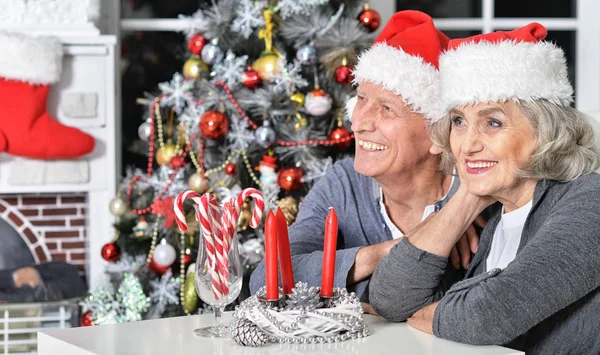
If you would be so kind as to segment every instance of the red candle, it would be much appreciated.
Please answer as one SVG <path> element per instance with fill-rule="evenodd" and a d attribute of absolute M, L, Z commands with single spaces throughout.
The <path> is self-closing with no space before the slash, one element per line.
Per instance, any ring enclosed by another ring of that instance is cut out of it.
<path fill-rule="evenodd" d="M 330 212 L 328 214 L 325 225 L 324 245 L 323 256 L 322 278 L 321 289 L 321 296 L 326 297 L 332 297 L 333 295 L 334 272 L 335 268 L 336 248 L 337 241 L 338 225 L 337 215 L 336 214 L 334 208 L 330 208 Z"/>
<path fill-rule="evenodd" d="M 287 295 L 292 293 L 292 289 L 294 286 L 294 280 L 288 232 L 288 227 L 286 218 L 282 210 L 278 207 L 276 214 L 277 225 L 278 245 L 277 245 L 281 274 L 283 293 Z"/>
<path fill-rule="evenodd" d="M 279 298 L 278 289 L 278 273 L 277 250 L 277 225 L 275 216 L 272 211 L 269 211 L 265 223 L 265 233 L 264 237 L 265 251 L 266 275 L 266 300 L 276 300 Z"/>

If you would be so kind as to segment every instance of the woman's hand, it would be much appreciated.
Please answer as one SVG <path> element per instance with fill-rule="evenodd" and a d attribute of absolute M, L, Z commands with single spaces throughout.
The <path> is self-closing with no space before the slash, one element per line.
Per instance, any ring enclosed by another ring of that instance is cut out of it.
<path fill-rule="evenodd" d="M 479 236 L 475 228 L 478 227 L 482 229 L 486 224 L 486 220 L 479 215 L 467 229 L 456 244 L 450 253 L 449 258 L 451 264 L 455 269 L 459 269 L 462 265 L 463 269 L 467 269 L 471 259 L 471 255 L 477 252 L 479 241 Z"/>

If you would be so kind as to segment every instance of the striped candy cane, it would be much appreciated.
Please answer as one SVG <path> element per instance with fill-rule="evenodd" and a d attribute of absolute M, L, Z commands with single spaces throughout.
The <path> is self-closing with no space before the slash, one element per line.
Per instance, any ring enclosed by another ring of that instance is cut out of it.
<path fill-rule="evenodd" d="M 221 215 L 217 199 L 211 194 L 207 194 L 210 221 L 212 228 L 214 240 L 216 261 L 216 268 L 224 297 L 229 294 L 228 281 L 229 276 L 228 269 L 228 254 L 226 250 L 226 237 L 224 233 L 224 228 L 221 223 Z"/>
<path fill-rule="evenodd" d="M 183 232 L 187 231 L 188 228 L 183 210 L 183 205 L 185 201 L 189 198 L 193 200 L 197 205 L 201 205 L 201 195 L 196 192 L 191 190 L 187 190 L 177 195 L 174 201 L 174 205 L 173 209 L 176 216 L 176 222 L 180 230 Z"/>
<path fill-rule="evenodd" d="M 201 197 L 200 203 L 198 206 L 198 217 L 201 226 L 203 238 L 205 242 L 205 245 L 211 278 L 211 283 L 213 294 L 216 300 L 220 300 L 225 294 L 218 270 L 217 247 L 214 238 L 210 201 L 211 194 L 206 194 Z"/>
<path fill-rule="evenodd" d="M 255 206 L 252 218 L 250 222 L 250 227 L 255 229 L 260 224 L 264 209 L 264 200 L 262 194 L 257 190 L 253 188 L 246 188 L 238 195 L 235 201 L 235 211 L 234 220 L 237 221 L 243 204 L 246 199 L 250 197 L 254 199 Z"/>

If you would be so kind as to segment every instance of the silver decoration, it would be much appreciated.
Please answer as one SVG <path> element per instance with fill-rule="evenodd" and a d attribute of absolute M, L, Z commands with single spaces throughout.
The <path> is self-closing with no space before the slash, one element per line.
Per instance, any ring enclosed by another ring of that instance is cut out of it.
<path fill-rule="evenodd" d="M 301 14 L 306 15 L 310 14 L 314 7 L 327 4 L 330 0 L 279 0 L 275 9 L 280 15 L 284 20 L 291 16 Z"/>
<path fill-rule="evenodd" d="M 237 57 L 230 51 L 228 51 L 224 60 L 220 63 L 214 66 L 213 71 L 211 74 L 212 78 L 212 82 L 219 81 L 225 82 L 232 90 L 241 84 L 242 77 L 245 71 L 248 55 Z"/>
<path fill-rule="evenodd" d="M 177 114 L 181 113 L 183 109 L 187 106 L 193 105 L 194 98 L 191 92 L 194 86 L 194 80 L 186 80 L 181 74 L 176 72 L 170 82 L 159 83 L 158 86 L 163 94 L 162 98 L 160 100 L 160 107 L 171 106 Z"/>
<path fill-rule="evenodd" d="M 248 39 L 252 34 L 256 28 L 264 27 L 264 19 L 262 12 L 267 5 L 266 1 L 239 0 L 240 2 L 236 9 L 236 16 L 231 25 L 231 30 L 240 33 L 244 38 Z"/>
<path fill-rule="evenodd" d="M 141 140 L 148 143 L 151 132 L 151 127 L 150 123 L 146 121 L 139 126 L 138 131 L 138 135 Z"/>
<path fill-rule="evenodd" d="M 201 52 L 201 57 L 204 62 L 210 65 L 218 64 L 222 61 L 224 57 L 224 53 L 220 46 L 213 42 L 214 43 L 209 43 L 204 46 Z"/>
<path fill-rule="evenodd" d="M 248 346 L 258 346 L 270 343 L 283 343 L 306 344 L 339 342 L 368 336 L 369 330 L 362 316 L 363 312 L 359 299 L 354 293 L 350 293 L 344 288 L 334 288 L 334 298 L 319 298 L 320 287 L 308 287 L 307 283 L 300 282 L 295 285 L 292 295 L 284 296 L 279 301 L 271 302 L 264 301 L 265 293 L 264 287 L 259 290 L 256 295 L 252 296 L 244 301 L 236 308 L 233 318 L 232 337 L 238 344 Z M 325 300 L 329 307 L 323 306 L 323 300 Z"/>
<path fill-rule="evenodd" d="M 315 64 L 317 61 L 317 52 L 315 47 L 311 45 L 304 45 L 297 50 L 296 55 L 297 60 L 301 62 L 303 64 L 308 65 Z"/>
<path fill-rule="evenodd" d="M 258 128 L 257 128 L 255 132 L 255 136 L 257 143 L 266 148 L 270 147 L 275 141 L 276 139 L 276 134 L 274 130 L 268 125 L 264 125 Z"/>

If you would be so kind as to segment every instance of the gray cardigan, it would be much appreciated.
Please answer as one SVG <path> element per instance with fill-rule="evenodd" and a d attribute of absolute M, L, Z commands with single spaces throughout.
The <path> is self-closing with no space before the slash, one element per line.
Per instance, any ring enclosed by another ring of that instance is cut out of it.
<path fill-rule="evenodd" d="M 349 158 L 337 162 L 310 190 L 300 208 L 297 219 L 289 230 L 290 243 L 295 282 L 303 281 L 313 286 L 320 286 L 321 281 L 325 220 L 330 206 L 334 207 L 339 221 L 338 241 L 337 245 L 334 287 L 348 287 L 349 290 L 354 291 L 361 300 L 367 301 L 368 292 L 366 292 L 369 280 L 365 280 L 353 285 L 347 285 L 348 273 L 355 261 L 357 252 L 361 247 L 381 243 L 392 239 L 392 235 L 380 211 L 380 186 L 374 179 L 359 174 L 355 171 L 353 159 Z M 263 260 L 257 267 L 250 279 L 250 291 L 254 294 L 265 282 L 265 265 Z M 436 208 L 441 208 L 458 187 L 458 178 L 445 199 L 436 203 Z"/>
<path fill-rule="evenodd" d="M 447 258 L 437 256 L 416 248 L 406 238 L 393 248 L 388 256 L 380 262 L 371 280 L 370 301 L 376 312 L 393 321 L 404 321 L 419 309 L 436 301 L 440 301 L 434 314 L 433 331 L 436 336 L 464 343 L 505 345 L 532 354 L 600 354 L 600 175 L 593 173 L 569 182 L 539 180 L 535 190 L 532 208 L 525 224 L 516 258 L 504 270 L 496 269 L 486 272 L 486 259 L 490 250 L 494 232 L 501 216 L 501 205 L 497 202 L 486 211 L 490 213 L 488 223 L 482 234 L 478 252 L 474 257 L 463 281 L 457 282 L 448 290 L 444 285 L 453 283 L 446 274 Z"/>

